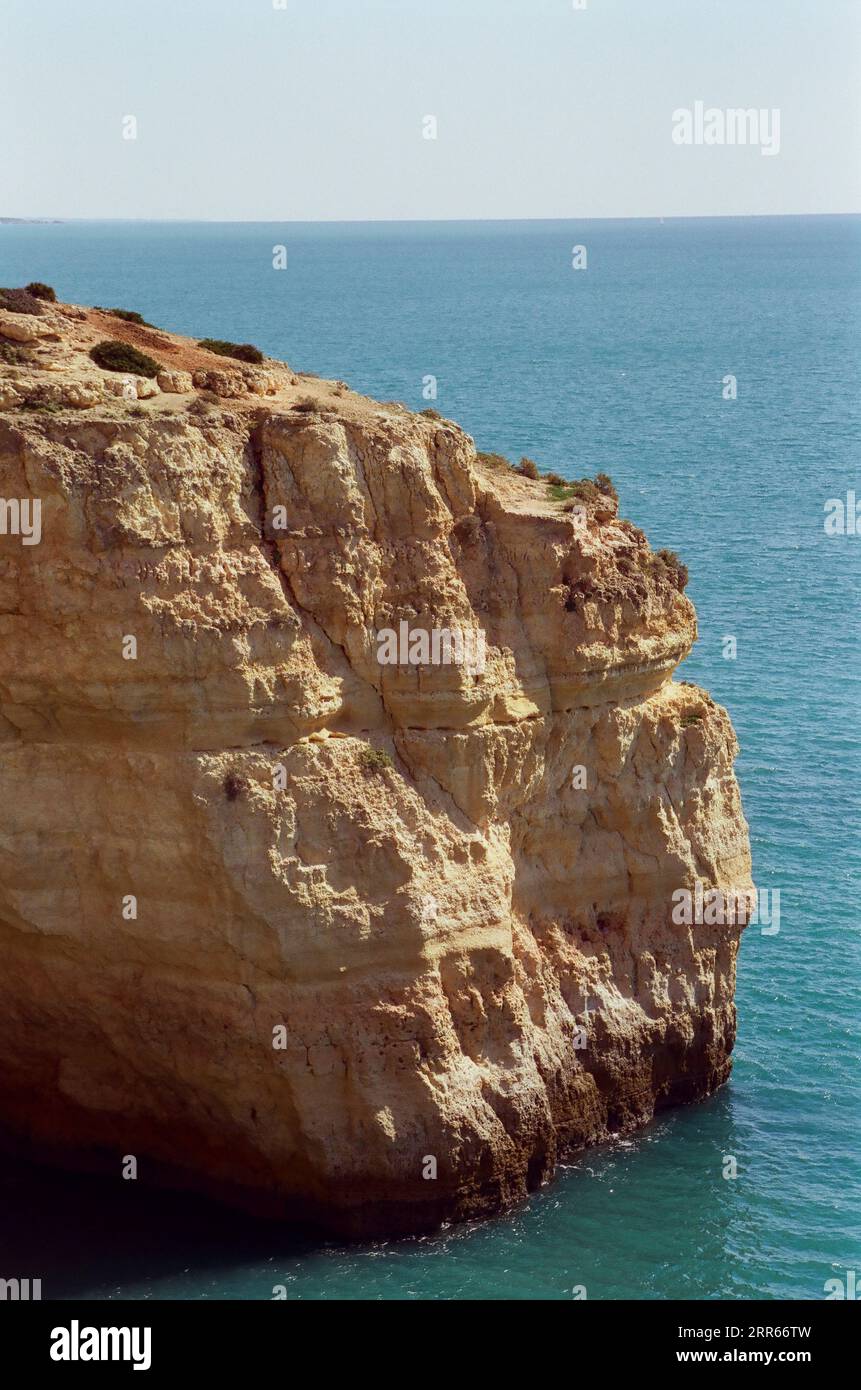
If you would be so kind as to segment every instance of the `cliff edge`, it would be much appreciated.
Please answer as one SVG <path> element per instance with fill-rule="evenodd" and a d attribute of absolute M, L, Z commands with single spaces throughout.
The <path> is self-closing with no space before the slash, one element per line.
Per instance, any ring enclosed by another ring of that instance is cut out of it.
<path fill-rule="evenodd" d="M 453 422 L 370 400 L 272 361 L 249 365 L 106 311 L 10 299 L 0 307 L 0 1115 L 5 1142 L 41 1157 L 120 1174 L 133 1155 L 141 1177 L 205 1190 L 263 1211 L 356 1233 L 417 1230 L 503 1208 L 548 1178 L 560 1156 L 642 1125 L 661 1107 L 704 1097 L 728 1077 L 735 1028 L 734 967 L 743 918 L 713 925 L 674 922 L 677 890 L 750 888 L 749 840 L 732 766 L 737 744 L 727 715 L 702 689 L 672 680 L 697 631 L 679 567 L 618 514 L 612 491 L 552 488 L 484 456 Z M 158 377 L 101 370 L 89 350 L 110 338 L 154 357 Z"/>

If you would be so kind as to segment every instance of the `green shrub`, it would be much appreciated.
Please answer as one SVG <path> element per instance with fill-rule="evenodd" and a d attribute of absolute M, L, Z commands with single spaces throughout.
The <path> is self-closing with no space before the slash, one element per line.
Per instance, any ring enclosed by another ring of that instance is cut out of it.
<path fill-rule="evenodd" d="M 17 313 L 39 316 L 45 312 L 39 299 L 27 290 L 22 288 L 0 288 L 0 308 Z"/>
<path fill-rule="evenodd" d="M 119 340 L 105 340 L 92 347 L 89 355 L 96 364 L 106 370 L 136 374 L 145 377 L 154 377 L 162 369 L 158 363 L 132 346 Z"/>
<path fill-rule="evenodd" d="M 595 484 L 599 491 L 618 502 L 618 493 L 610 477 L 604 473 L 598 473 L 595 478 Z"/>
<path fill-rule="evenodd" d="M 666 548 L 662 548 L 654 554 L 654 560 L 664 567 L 669 572 L 676 586 L 680 592 L 684 590 L 689 580 L 688 568 L 679 558 L 676 552 Z"/>
<path fill-rule="evenodd" d="M 17 408 L 23 410 L 28 410 L 50 414 L 56 414 L 62 412 L 62 406 L 55 402 L 39 401 L 21 402 Z"/>
<path fill-rule="evenodd" d="M 593 501 L 597 501 L 599 497 L 599 490 L 593 480 L 586 478 L 573 482 L 569 486 L 575 495 L 585 500 Z"/>
<path fill-rule="evenodd" d="M 588 505 L 592 506 L 598 519 L 607 519 L 613 515 L 613 510 L 607 503 L 608 493 L 599 488 L 596 482 L 587 478 L 566 483 L 564 490 L 553 490 L 557 500 L 563 498 L 567 501 L 563 510 L 571 511 L 577 506 Z"/>
<path fill-rule="evenodd" d="M 28 362 L 30 360 L 25 350 L 16 344 L 4 342 L 0 342 L 0 361 L 12 364 L 19 364 Z"/>
<path fill-rule="evenodd" d="M 553 471 L 545 476 L 544 481 L 550 486 L 556 488 L 565 488 L 569 485 L 564 478 Z"/>
<path fill-rule="evenodd" d="M 250 344 L 238 344 L 223 340 L 205 339 L 199 341 L 198 346 L 218 355 L 232 358 L 248 363 L 259 364 L 265 362 L 264 354 L 257 348 Z"/>
<path fill-rule="evenodd" d="M 666 548 L 662 548 L 656 552 L 656 556 L 668 569 L 685 569 L 676 552 Z"/>
<path fill-rule="evenodd" d="M 26 287 L 26 292 L 37 298 L 51 302 L 56 302 L 56 294 L 54 289 L 50 286 L 42 282 L 31 282 Z"/>
<path fill-rule="evenodd" d="M 153 328 L 154 326 L 143 318 L 141 314 L 136 311 L 130 311 L 119 308 L 112 308 L 101 311 L 107 313 L 124 321 L 140 326 Z"/>
<path fill-rule="evenodd" d="M 534 461 L 524 456 L 517 467 L 517 471 L 520 475 L 532 480 L 538 480 L 540 475 L 539 470 Z"/>
<path fill-rule="evenodd" d="M 702 713 L 696 713 L 688 712 L 683 715 L 681 719 L 682 728 L 687 728 L 697 723 L 701 723 L 703 719 Z"/>
<path fill-rule="evenodd" d="M 359 764 L 366 772 L 371 773 L 383 772 L 395 768 L 391 756 L 383 750 L 378 750 L 366 744 L 359 753 Z"/>

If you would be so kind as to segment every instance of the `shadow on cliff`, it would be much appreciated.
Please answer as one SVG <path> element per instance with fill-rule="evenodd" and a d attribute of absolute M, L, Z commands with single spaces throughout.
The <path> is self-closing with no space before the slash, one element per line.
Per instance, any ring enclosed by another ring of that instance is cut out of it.
<path fill-rule="evenodd" d="M 102 1179 L 35 1166 L 4 1155 L 0 1159 L 0 1277 L 41 1278 L 43 1300 L 116 1295 L 128 1298 L 127 1287 L 183 1274 L 191 1265 L 202 1282 L 208 1271 L 277 1256 L 293 1256 L 320 1247 L 324 1240 L 316 1233 L 253 1218 L 196 1195 L 144 1188 L 134 1183 L 110 1184 Z"/>
<path fill-rule="evenodd" d="M 247 1216 L 202 1197 L 62 1172 L 0 1156 L 0 1277 L 42 1278 L 42 1298 L 177 1298 L 269 1297 L 276 1281 L 298 1279 L 291 1296 L 363 1297 L 450 1297 L 452 1278 L 465 1297 L 570 1297 L 572 1258 L 592 1297 L 647 1297 L 653 1272 L 674 1280 L 675 1297 L 719 1296 L 720 1290 L 700 1288 L 703 1269 L 721 1269 L 720 1252 L 729 1244 L 748 1250 L 753 1239 L 745 1206 L 721 1173 L 725 1155 L 746 1150 L 745 1130 L 738 1127 L 732 1090 L 725 1088 L 699 1105 L 666 1113 L 628 1139 L 589 1149 L 560 1167 L 555 1181 L 509 1212 L 490 1219 L 456 1225 L 429 1237 L 354 1243 Z M 512 1267 L 520 1282 L 506 1296 L 498 1293 L 499 1262 Z M 643 1293 L 641 1259 L 645 1241 L 651 1249 L 656 1240 L 662 1259 L 652 1263 Z M 671 1213 L 654 1236 L 651 1213 Z M 317 1255 L 336 1256 L 321 1270 Z"/>

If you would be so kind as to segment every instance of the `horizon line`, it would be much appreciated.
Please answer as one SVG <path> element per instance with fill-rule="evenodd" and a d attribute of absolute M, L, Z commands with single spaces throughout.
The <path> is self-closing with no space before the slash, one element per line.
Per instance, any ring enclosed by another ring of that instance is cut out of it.
<path fill-rule="evenodd" d="M 861 211 L 830 211 L 824 212 L 710 213 L 688 213 L 587 216 L 572 215 L 548 217 L 458 217 L 436 218 L 409 217 L 399 218 L 244 218 L 196 217 L 111 217 L 39 215 L 22 216 L 0 215 L 0 225 L 63 225 L 74 223 L 249 225 L 293 225 L 314 226 L 337 225 L 434 225 L 522 223 L 549 222 L 559 223 L 608 222 L 656 222 L 714 220 L 758 220 L 805 217 L 810 218 L 861 217 Z"/>

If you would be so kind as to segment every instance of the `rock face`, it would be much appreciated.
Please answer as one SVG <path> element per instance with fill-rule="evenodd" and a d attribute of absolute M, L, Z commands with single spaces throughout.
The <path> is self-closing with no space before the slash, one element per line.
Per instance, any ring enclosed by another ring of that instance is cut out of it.
<path fill-rule="evenodd" d="M 699 881 L 724 891 L 750 887 L 749 843 L 732 766 L 736 743 L 728 717 L 701 689 L 671 679 L 695 637 L 695 617 L 672 559 L 656 556 L 607 495 L 586 489 L 581 510 L 567 513 L 547 488 L 484 459 L 454 423 L 375 403 L 272 362 L 251 375 L 179 338 L 54 305 L 32 340 L 3 314 L 0 338 L 21 345 L 56 331 L 52 366 L 20 347 L 0 367 L 0 633 L 0 1116 L 5 1140 L 42 1157 L 121 1175 L 124 1155 L 137 1156 L 140 1177 L 203 1189 L 264 1211 L 354 1232 L 414 1230 L 499 1209 L 544 1181 L 561 1155 L 646 1123 L 660 1107 L 704 1097 L 729 1075 L 738 925 L 676 925 L 672 894 Z M 142 400 L 112 393 L 86 351 L 102 337 L 122 338 L 151 352 L 172 377 L 164 393 Z M 478 660 L 380 662 L 382 633 L 429 634 L 455 631 Z M 15 530 L 14 500 L 41 502 L 39 543 Z"/>

